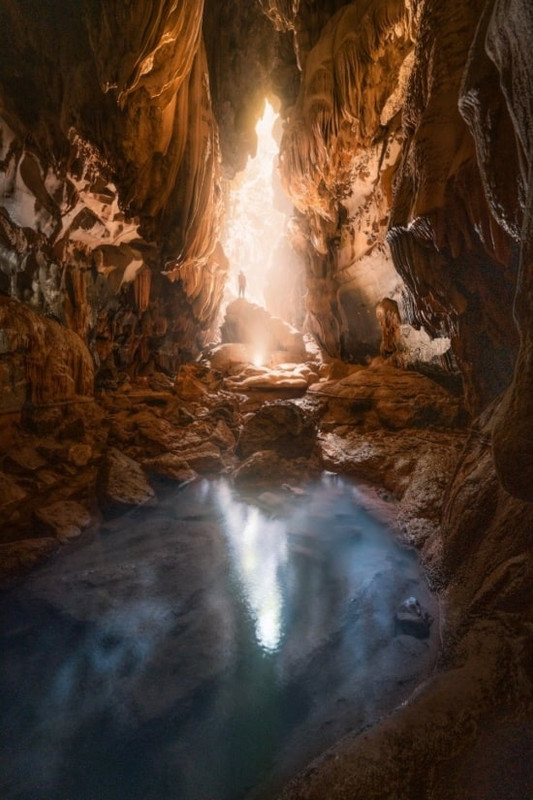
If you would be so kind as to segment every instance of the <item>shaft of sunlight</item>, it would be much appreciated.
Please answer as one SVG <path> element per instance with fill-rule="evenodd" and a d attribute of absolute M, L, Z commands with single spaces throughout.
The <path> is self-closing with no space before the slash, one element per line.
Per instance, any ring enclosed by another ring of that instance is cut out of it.
<path fill-rule="evenodd" d="M 278 116 L 271 104 L 266 100 L 264 114 L 256 125 L 257 143 L 257 152 L 254 158 L 249 159 L 246 169 L 231 182 L 225 223 L 221 235 L 221 241 L 230 263 L 230 293 L 235 297 L 238 287 L 238 274 L 241 270 L 246 276 L 245 298 L 263 306 L 267 271 L 275 249 L 284 231 L 286 218 L 284 213 L 275 208 L 273 183 L 277 162 L 279 147 L 273 133 Z"/>

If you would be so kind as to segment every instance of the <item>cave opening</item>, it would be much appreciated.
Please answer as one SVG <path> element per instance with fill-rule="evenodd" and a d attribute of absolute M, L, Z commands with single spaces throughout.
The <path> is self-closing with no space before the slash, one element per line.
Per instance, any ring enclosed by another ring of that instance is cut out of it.
<path fill-rule="evenodd" d="M 257 141 L 254 155 L 248 159 L 245 169 L 228 182 L 226 193 L 225 215 L 220 239 L 230 263 L 226 303 L 238 295 L 238 274 L 242 271 L 246 278 L 245 297 L 253 302 L 263 306 L 269 305 L 265 295 L 276 249 L 285 232 L 291 205 L 287 199 L 283 201 L 277 173 L 281 120 L 272 103 L 267 98 L 262 115 L 255 126 Z"/>
<path fill-rule="evenodd" d="M 291 227 L 294 208 L 282 187 L 279 171 L 279 150 L 282 132 L 282 120 L 278 112 L 280 101 L 274 94 L 265 99 L 263 108 L 255 127 L 256 143 L 244 169 L 226 181 L 224 215 L 220 240 L 229 264 L 227 283 L 221 308 L 221 338 L 223 343 L 244 345 L 236 358 L 267 380 L 277 384 L 280 377 L 273 370 L 285 361 L 294 366 L 302 364 L 306 355 L 302 332 L 304 321 L 304 268 L 302 256 L 291 245 Z"/>

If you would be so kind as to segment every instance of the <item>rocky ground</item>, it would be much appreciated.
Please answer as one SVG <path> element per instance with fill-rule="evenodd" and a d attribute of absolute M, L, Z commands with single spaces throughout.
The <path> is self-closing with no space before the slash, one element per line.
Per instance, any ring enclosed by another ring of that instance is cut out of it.
<path fill-rule="evenodd" d="M 420 373 L 396 369 L 377 359 L 369 367 L 308 363 L 306 386 L 276 384 L 276 371 L 264 371 L 261 387 L 242 386 L 253 369 L 229 360 L 220 370 L 198 363 L 182 367 L 174 381 L 159 374 L 99 390 L 92 401 L 26 405 L 18 417 L 6 415 L 1 435 L 0 570 L 3 583 L 20 576 L 91 526 L 141 504 L 155 505 L 168 484 L 185 484 L 200 475 L 228 473 L 239 488 L 292 485 L 324 469 L 351 475 L 369 484 L 363 500 L 389 520 L 404 540 L 420 549 L 431 583 L 440 594 L 442 647 L 438 670 L 405 704 L 369 731 L 345 739 L 286 788 L 286 798 L 406 798 L 429 796 L 435 799 L 524 800 L 533 780 L 528 767 L 520 767 L 532 733 L 528 719 L 533 696 L 527 643 L 531 624 L 529 536 L 533 526 L 533 506 L 510 497 L 497 481 L 490 448 L 497 402 L 478 421 L 468 424 L 459 398 Z M 488 773 L 481 745 L 492 753 L 493 787 L 481 794 Z M 305 373 L 301 366 L 285 364 L 284 372 Z"/>
<path fill-rule="evenodd" d="M 415 372 L 405 372 L 377 363 L 368 368 L 312 364 L 284 364 L 282 370 L 261 368 L 262 383 L 245 385 L 254 368 L 223 359 L 218 353 L 219 370 L 198 363 L 182 367 L 174 381 L 163 375 L 124 381 L 120 385 L 98 391 L 94 397 L 58 404 L 27 404 L 19 419 L 8 419 L 1 436 L 0 555 L 2 581 L 23 573 L 89 527 L 139 504 L 156 504 L 158 495 L 171 483 L 184 484 L 203 474 L 231 474 L 235 483 L 241 487 L 299 481 L 323 469 L 351 474 L 380 488 L 381 501 L 395 501 L 393 516 L 408 540 L 420 546 L 432 538 L 428 549 L 435 548 L 443 491 L 465 437 L 461 407 L 458 399 L 429 379 Z M 311 386 L 287 383 L 286 375 L 309 376 Z"/>

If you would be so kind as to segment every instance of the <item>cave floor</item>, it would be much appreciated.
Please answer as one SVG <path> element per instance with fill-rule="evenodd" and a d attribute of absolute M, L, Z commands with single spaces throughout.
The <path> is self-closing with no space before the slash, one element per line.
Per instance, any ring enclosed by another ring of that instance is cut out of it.
<path fill-rule="evenodd" d="M 274 516 L 279 512 L 277 493 L 296 491 L 328 470 L 361 482 L 360 505 L 381 519 L 403 545 L 415 546 L 421 554 L 427 579 L 446 609 L 441 624 L 442 641 L 437 671 L 403 704 L 362 737 L 348 738 L 288 787 L 285 797 L 322 799 L 327 786 L 328 799 L 358 796 L 412 800 L 431 786 L 431 800 L 459 800 L 468 784 L 468 797 L 495 800 L 496 793 L 482 795 L 484 765 L 483 740 L 501 774 L 499 800 L 526 800 L 532 779 L 528 770 L 515 767 L 531 734 L 528 723 L 531 695 L 523 654 L 526 650 L 520 607 L 528 596 L 521 588 L 528 558 L 521 551 L 525 531 L 532 529 L 531 509 L 504 496 L 497 500 L 490 456 L 490 419 L 469 430 L 459 400 L 426 377 L 378 365 L 355 369 L 303 391 L 287 390 L 282 393 L 229 390 L 220 376 L 199 365 L 187 365 L 173 381 L 161 374 L 100 388 L 93 402 L 74 402 L 59 408 L 27 407 L 20 418 L 4 418 L 0 427 L 1 470 L 0 511 L 0 577 L 8 593 L 31 584 L 39 570 L 52 569 L 133 514 L 162 515 L 168 495 L 201 486 L 205 480 L 230 480 L 234 491 L 262 493 L 263 510 Z M 335 735 L 319 739 L 315 753 L 355 724 L 339 709 L 322 721 Z M 497 556 L 502 529 L 512 536 L 517 555 Z M 443 507 L 455 481 L 455 491 L 457 513 Z M 471 525 L 474 547 L 462 534 L 463 519 Z M 448 541 L 443 540 L 442 515 L 447 516 Z M 501 743 L 509 730 L 509 746 Z M 284 778 L 294 773 L 288 766 Z"/>

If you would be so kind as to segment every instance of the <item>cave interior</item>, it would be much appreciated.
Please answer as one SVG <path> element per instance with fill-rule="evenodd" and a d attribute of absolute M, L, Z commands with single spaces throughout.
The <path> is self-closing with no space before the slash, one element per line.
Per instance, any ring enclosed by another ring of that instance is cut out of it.
<path fill-rule="evenodd" d="M 407 699 L 364 730 L 352 734 L 287 783 L 283 798 L 526 800 L 533 795 L 531 535 L 533 530 L 533 10 L 530 0 L 227 0 L 77 0 L 4 0 L 0 5 L 0 378 L 0 576 L 5 597 L 47 563 L 138 508 L 155 509 L 166 492 L 223 475 L 240 492 L 301 485 L 327 471 L 359 481 L 376 512 L 385 515 L 399 542 L 417 552 L 439 610 L 439 644 L 434 666 Z"/>

